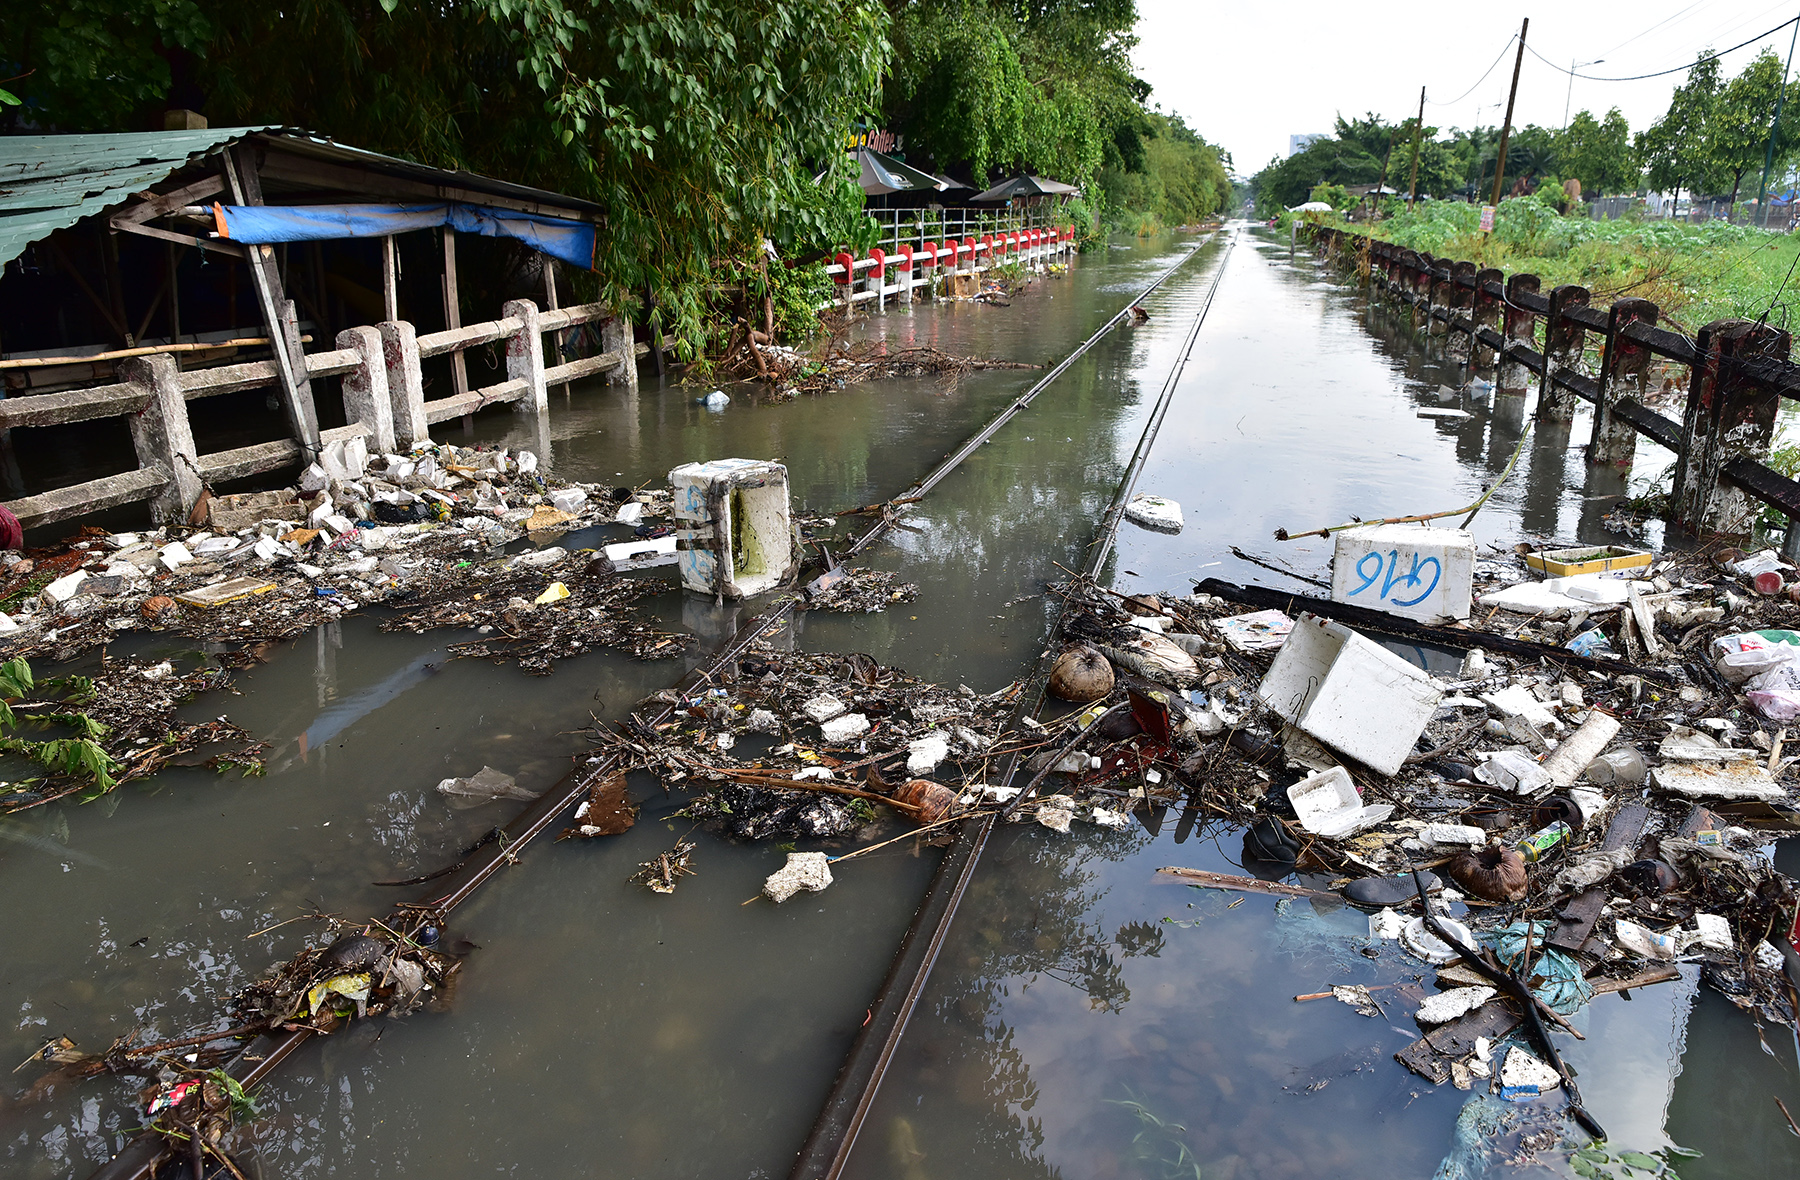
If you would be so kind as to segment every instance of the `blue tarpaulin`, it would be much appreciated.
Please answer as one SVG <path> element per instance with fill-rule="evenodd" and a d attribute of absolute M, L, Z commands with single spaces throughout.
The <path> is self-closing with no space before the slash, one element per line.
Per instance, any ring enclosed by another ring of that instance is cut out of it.
<path fill-rule="evenodd" d="M 597 228 L 592 224 L 469 204 L 440 202 L 419 204 L 344 204 L 282 207 L 213 205 L 218 234 L 228 239 L 247 244 L 382 237 L 413 230 L 446 226 L 458 232 L 516 239 L 549 256 L 589 270 L 593 269 Z"/>

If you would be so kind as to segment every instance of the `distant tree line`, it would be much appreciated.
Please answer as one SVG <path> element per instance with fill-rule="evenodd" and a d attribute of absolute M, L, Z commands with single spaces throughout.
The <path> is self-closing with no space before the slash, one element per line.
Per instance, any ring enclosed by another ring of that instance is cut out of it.
<path fill-rule="evenodd" d="M 1601 119 L 1582 109 L 1560 131 L 1531 124 L 1514 128 L 1509 140 L 1504 176 L 1507 195 L 1535 189 L 1548 181 L 1579 180 L 1583 197 L 1638 193 L 1648 188 L 1672 194 L 1680 190 L 1726 195 L 1735 203 L 1748 187 L 1752 197 L 1765 160 L 1784 70 L 1779 56 L 1766 48 L 1735 77 L 1724 81 L 1716 55 L 1704 53 L 1674 94 L 1666 114 L 1636 136 L 1616 106 Z M 1384 155 L 1392 144 L 1387 186 L 1407 193 L 1412 172 L 1415 119 L 1393 124 L 1372 113 L 1360 119 L 1337 118 L 1333 135 L 1316 141 L 1287 159 L 1275 158 L 1251 179 L 1259 209 L 1269 212 L 1306 201 L 1318 185 L 1371 186 L 1380 180 Z M 1427 125 L 1419 138 L 1417 191 L 1432 197 L 1490 199 L 1498 153 L 1499 127 L 1441 128 Z M 1774 134 L 1774 163 L 1784 171 L 1800 147 L 1800 102 L 1789 101 Z"/>

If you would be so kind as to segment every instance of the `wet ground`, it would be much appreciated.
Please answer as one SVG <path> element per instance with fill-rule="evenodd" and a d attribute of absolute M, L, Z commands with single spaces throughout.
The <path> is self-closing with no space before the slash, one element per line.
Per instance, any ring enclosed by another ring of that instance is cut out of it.
<path fill-rule="evenodd" d="M 831 890 L 784 905 L 740 905 L 783 858 L 777 848 L 701 841 L 693 876 L 668 898 L 625 883 L 636 867 L 689 830 L 653 782 L 639 781 L 644 818 L 617 840 L 537 846 L 455 915 L 457 931 L 475 944 L 451 1012 L 362 1027 L 308 1047 L 261 1092 L 265 1175 L 785 1176 L 933 865 L 902 848 L 845 866 Z M 995 838 L 850 1166 L 855 1176 L 1429 1177 L 1449 1153 L 1464 1094 L 1432 1090 L 1389 1057 L 1416 1034 L 1402 1009 L 1388 1020 L 1290 997 L 1341 982 L 1389 982 L 1407 969 L 1392 949 L 1364 958 L 1360 915 L 1200 892 L 1152 878 L 1163 863 L 1234 872 L 1239 839 L 1168 815 L 1157 835 L 1005 829 Z M 1517 403 L 1456 402 L 1473 415 L 1452 425 L 1416 417 L 1456 375 L 1327 273 L 1250 233 L 1208 240 L 1147 306 L 1150 322 L 1112 334 L 938 488 L 872 561 L 922 584 L 918 600 L 877 615 L 805 617 L 795 641 L 812 650 L 863 650 L 918 674 L 987 691 L 1013 679 L 1037 652 L 1046 627 L 1043 584 L 1077 563 L 1218 266 L 1224 281 L 1139 488 L 1181 500 L 1189 525 L 1174 539 L 1125 526 L 1110 574 L 1121 588 L 1186 589 L 1190 576 L 1299 586 L 1231 556 L 1230 545 L 1319 574 L 1324 542 L 1273 542 L 1272 532 L 1467 504 L 1506 463 L 1526 415 Z M 56 1033 L 93 1048 L 140 1024 L 156 1036 L 212 1027 L 218 997 L 301 945 L 305 923 L 254 933 L 315 907 L 359 917 L 395 900 L 368 882 L 431 870 L 507 814 L 503 805 L 451 812 L 431 787 L 489 763 L 537 789 L 560 777 L 590 718 L 613 719 L 683 669 L 598 655 L 566 662 L 549 679 L 440 656 L 457 635 L 385 635 L 355 618 L 290 647 L 238 681 L 243 695 L 198 702 L 282 746 L 264 780 L 176 772 L 90 806 L 26 814 L 0 832 L 0 1059 L 16 1063 Z M 694 404 L 706 390 L 646 383 L 635 399 L 600 386 L 554 398 L 547 458 L 564 477 L 636 484 L 696 457 L 782 458 L 800 503 L 827 512 L 893 496 L 1038 375 L 1005 371 L 866 385 L 825 398 L 762 406 L 741 390 L 723 413 Z M 1748 1019 L 1687 981 L 1596 1002 L 1570 1059 L 1617 1146 L 1650 1151 L 1672 1140 L 1707 1153 L 1681 1169 L 1686 1177 L 1792 1174 L 1800 1155 L 1769 1095 L 1797 1096 L 1795 1046 L 1772 1029 L 1765 1054 Z M 1003 307 L 927 304 L 863 324 L 865 336 L 1040 363 L 1056 360 L 1197 241 L 1164 238 L 1101 249 Z M 1510 544 L 1522 535 L 1617 542 L 1597 524 L 1622 482 L 1583 463 L 1584 417 L 1569 432 L 1543 428 L 1474 527 L 1479 539 Z M 83 1176 L 138 1123 L 131 1086 L 103 1081 L 37 1102 L 0 1098 L 0 1147 L 10 1176 Z M 710 641 L 728 634 L 737 612 L 670 591 L 654 605 Z M 544 446 L 502 410 L 477 421 L 476 436 Z M 1641 442 L 1638 483 L 1661 472 L 1670 457 Z"/>

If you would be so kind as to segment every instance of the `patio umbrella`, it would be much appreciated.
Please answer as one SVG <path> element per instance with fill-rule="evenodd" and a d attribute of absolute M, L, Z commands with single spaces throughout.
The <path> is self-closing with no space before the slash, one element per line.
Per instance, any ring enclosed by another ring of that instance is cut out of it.
<path fill-rule="evenodd" d="M 942 190 L 943 183 L 933 175 L 911 167 L 894 158 L 867 148 L 856 148 L 860 166 L 859 184 L 866 195 L 879 195 L 901 191 L 926 190 Z"/>
<path fill-rule="evenodd" d="M 1007 201 L 1021 196 L 1078 194 L 1079 188 L 1057 181 L 1026 175 L 1022 175 L 1002 182 L 969 199 L 973 202 L 978 203 Z"/>
<path fill-rule="evenodd" d="M 1329 212 L 1334 209 L 1329 203 L 1318 201 L 1310 201 L 1288 209 L 1292 212 Z"/>

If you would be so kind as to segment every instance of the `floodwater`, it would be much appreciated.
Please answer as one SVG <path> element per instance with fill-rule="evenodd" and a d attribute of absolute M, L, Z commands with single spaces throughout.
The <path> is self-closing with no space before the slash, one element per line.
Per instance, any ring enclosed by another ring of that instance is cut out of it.
<path fill-rule="evenodd" d="M 625 883 L 635 867 L 689 831 L 675 798 L 639 775 L 640 823 L 617 840 L 534 845 L 454 915 L 454 930 L 475 944 L 450 1011 L 353 1028 L 303 1049 L 260 1091 L 259 1158 L 265 1176 L 785 1176 L 935 863 L 905 846 L 843 866 L 832 889 L 779 907 L 743 903 L 783 858 L 778 848 L 701 839 L 693 876 L 668 898 Z M 1361 915 L 1188 889 L 1153 877 L 1165 863 L 1235 872 L 1239 835 L 1171 813 L 1157 833 L 1055 835 L 1031 825 L 997 832 L 850 1164 L 854 1176 L 1382 1177 L 1480 1174 L 1452 1146 L 1467 1096 L 1409 1075 L 1390 1056 L 1415 1035 L 1402 1007 L 1371 1020 L 1336 1002 L 1293 1003 L 1334 983 L 1396 981 L 1412 971 L 1391 949 L 1365 958 Z M 1181 589 L 1201 577 L 1303 586 L 1232 556 L 1231 546 L 1317 577 L 1329 552 L 1320 541 L 1274 542 L 1271 533 L 1465 505 L 1506 465 L 1526 418 L 1523 406 L 1458 398 L 1471 417 L 1451 424 L 1416 417 L 1461 376 L 1306 258 L 1247 232 L 1211 238 L 1145 306 L 1152 319 L 1110 335 L 939 487 L 869 559 L 921 584 L 919 599 L 876 615 L 802 617 L 793 640 L 811 650 L 860 650 L 924 676 L 988 691 L 1019 675 L 1041 648 L 1049 612 L 1042 585 L 1077 564 L 1218 268 L 1223 282 L 1139 488 L 1180 499 L 1189 524 L 1174 538 L 1125 527 L 1108 573 L 1119 588 Z M 441 658 L 456 633 L 385 635 L 354 617 L 292 645 L 193 712 L 226 714 L 279 747 L 265 779 L 176 771 L 88 806 L 28 813 L 0 831 L 0 1061 L 18 1062 L 54 1034 L 94 1049 L 135 1028 L 148 1040 L 218 1027 L 218 998 L 303 944 L 309 923 L 264 928 L 312 911 L 379 915 L 399 894 L 369 882 L 430 872 L 506 815 L 505 805 L 451 812 L 431 787 L 487 764 L 546 787 L 586 745 L 577 731 L 677 679 L 684 666 L 594 654 L 532 679 L 512 668 Z M 757 404 L 742 390 L 717 414 L 694 403 L 705 390 L 647 382 L 635 398 L 598 385 L 555 396 L 548 430 L 499 410 L 476 421 L 476 437 L 537 447 L 568 478 L 638 484 L 696 457 L 781 458 L 805 507 L 836 511 L 894 496 L 1038 375 L 994 370 L 945 386 L 931 379 L 885 382 L 784 405 Z M 1623 1148 L 1651 1151 L 1673 1142 L 1707 1153 L 1681 1167 L 1685 1177 L 1794 1174 L 1800 1159 L 1770 1096 L 1800 1097 L 1791 1046 L 1689 980 L 1598 1001 L 1579 1020 L 1593 1035 L 1569 1050 L 1591 1108 Z M 1092 252 L 1005 306 L 929 304 L 864 323 L 863 336 L 1042 364 L 1057 359 L 1196 243 L 1163 237 Z M 1479 540 L 1617 541 L 1598 524 L 1624 482 L 1581 461 L 1584 420 L 1540 430 L 1473 527 Z M 138 1124 L 135 1089 L 119 1079 L 27 1099 L 29 1068 L 0 1093 L 0 1146 L 9 1176 L 82 1177 Z M 669 590 L 650 606 L 714 644 L 742 614 Z M 1642 443 L 1637 484 L 1670 459 Z M 150 637 L 143 649 L 201 659 Z"/>

